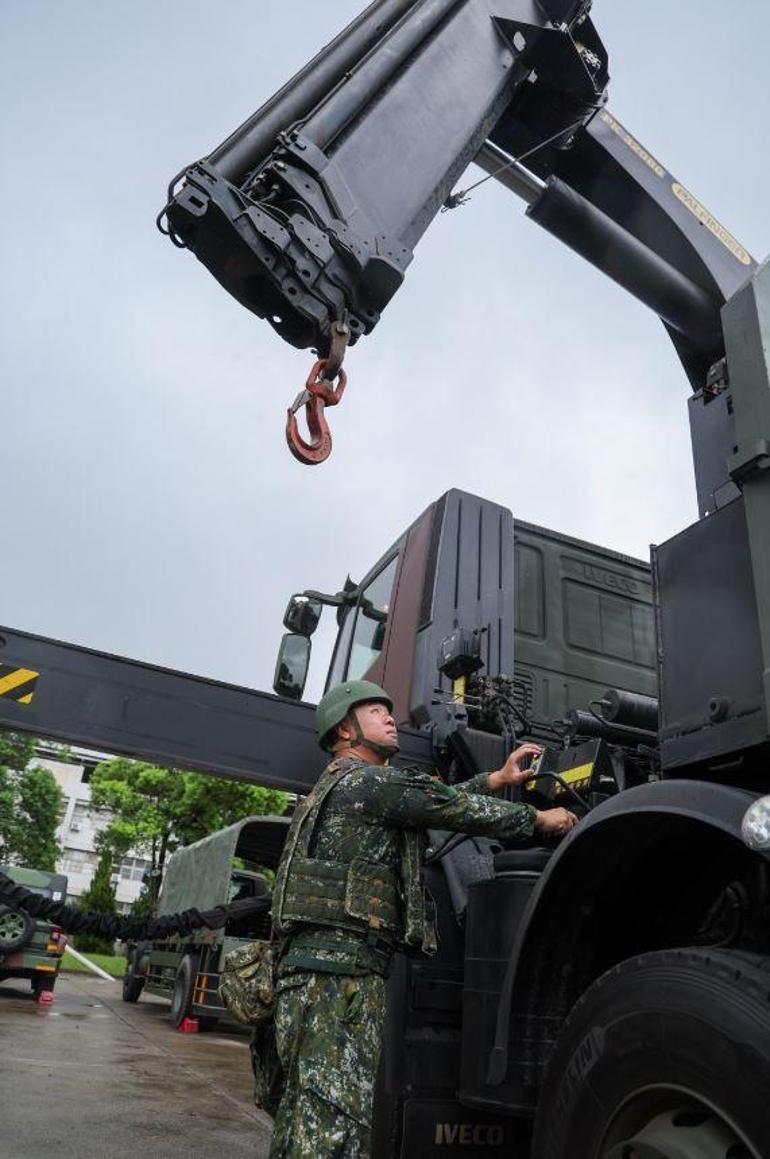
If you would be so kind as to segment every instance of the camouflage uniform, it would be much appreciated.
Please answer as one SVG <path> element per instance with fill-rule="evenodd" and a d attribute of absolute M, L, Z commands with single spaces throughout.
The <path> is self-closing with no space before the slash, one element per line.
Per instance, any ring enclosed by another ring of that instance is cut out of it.
<path fill-rule="evenodd" d="M 448 829 L 517 843 L 533 834 L 535 809 L 493 797 L 485 773 L 458 787 L 451 787 L 421 771 L 370 765 L 349 759 L 333 761 L 293 817 L 276 880 L 273 901 L 274 929 L 281 942 L 275 1023 L 278 1052 L 284 1073 L 284 1088 L 275 1123 L 270 1159 L 365 1159 L 369 1154 L 374 1089 L 385 1011 L 385 978 L 398 948 L 435 950 L 435 927 L 420 873 L 425 829 Z"/>
<path fill-rule="evenodd" d="M 375 973 L 347 976 L 318 972 L 298 972 L 279 979 L 275 1029 L 278 1051 L 284 1074 L 284 1090 L 275 1123 L 270 1155 L 298 1159 L 319 1159 L 333 1156 L 337 1159 L 363 1159 L 367 1156 L 374 1088 L 385 1010 L 385 983 L 383 977 Z"/>

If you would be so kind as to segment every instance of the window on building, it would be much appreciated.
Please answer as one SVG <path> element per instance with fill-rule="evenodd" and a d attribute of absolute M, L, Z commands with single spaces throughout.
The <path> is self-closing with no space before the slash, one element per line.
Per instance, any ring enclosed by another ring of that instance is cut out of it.
<path fill-rule="evenodd" d="M 83 850 L 68 849 L 65 854 L 57 863 L 57 871 L 64 873 L 82 873 L 87 872 L 96 865 L 98 858 L 98 854 Z"/>
<path fill-rule="evenodd" d="M 74 806 L 70 820 L 70 828 L 75 831 L 88 827 L 91 823 L 91 816 L 90 803 L 86 800 L 77 800 Z"/>
<path fill-rule="evenodd" d="M 103 829 L 110 821 L 113 815 L 112 810 L 106 806 L 94 807 L 88 799 L 79 799 L 75 804 L 72 815 L 71 822 L 72 828 L 77 829 L 88 826 L 98 829 Z"/>
<path fill-rule="evenodd" d="M 119 875 L 122 880 L 127 880 L 141 882 L 144 874 L 150 867 L 150 861 L 146 859 L 135 857 L 124 857 L 120 864 Z"/>

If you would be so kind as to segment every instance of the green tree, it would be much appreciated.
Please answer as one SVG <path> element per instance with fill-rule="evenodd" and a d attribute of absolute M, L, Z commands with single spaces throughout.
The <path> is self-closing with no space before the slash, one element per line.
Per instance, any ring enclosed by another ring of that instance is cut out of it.
<path fill-rule="evenodd" d="M 0 765 L 0 861 L 7 862 L 11 860 L 11 850 L 15 839 L 16 821 L 15 807 L 16 793 L 14 774 L 11 770 Z"/>
<path fill-rule="evenodd" d="M 167 857 L 180 845 L 188 844 L 249 815 L 282 814 L 288 805 L 289 796 L 279 791 L 222 779 L 196 772 L 165 768 L 120 757 L 103 763 L 95 769 L 90 782 L 92 803 L 96 806 L 108 806 L 115 815 L 99 836 L 100 847 L 110 850 L 116 864 L 131 848 L 150 860 L 150 900 L 154 900 Z"/>
<path fill-rule="evenodd" d="M 112 882 L 113 866 L 113 856 L 109 848 L 102 848 L 100 858 L 95 872 L 88 889 L 84 892 L 79 901 L 79 907 L 84 911 L 101 914 L 114 915 L 116 911 L 115 895 L 116 889 Z M 113 940 L 89 933 L 77 934 L 76 943 L 77 949 L 83 952 L 102 953 L 110 954 L 113 950 Z"/>
<path fill-rule="evenodd" d="M 62 851 L 56 837 L 60 811 L 66 797 L 50 770 L 35 764 L 19 774 L 17 782 L 17 814 L 20 822 L 17 830 L 15 855 L 19 863 L 43 870 L 55 870 L 57 861 Z"/>
<path fill-rule="evenodd" d="M 23 734 L 7 732 L 0 734 L 0 860 L 43 870 L 54 870 L 56 861 L 62 851 L 56 839 L 60 811 L 64 802 L 64 794 L 50 771 L 42 766 L 32 764 L 37 743 L 36 738 Z"/>

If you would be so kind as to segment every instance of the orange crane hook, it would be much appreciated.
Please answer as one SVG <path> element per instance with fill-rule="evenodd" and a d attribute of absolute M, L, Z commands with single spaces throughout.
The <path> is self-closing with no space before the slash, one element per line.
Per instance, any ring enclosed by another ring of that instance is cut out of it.
<path fill-rule="evenodd" d="M 343 395 L 347 381 L 347 375 L 340 366 L 338 372 L 338 382 L 336 388 L 323 376 L 331 359 L 319 359 L 312 367 L 305 386 L 287 412 L 286 435 L 287 443 L 292 454 L 297 460 L 307 465 L 314 465 L 322 462 L 331 454 L 332 438 L 324 413 L 325 407 L 337 405 Z M 298 428 L 297 413 L 304 404 L 310 441 L 303 438 Z"/>

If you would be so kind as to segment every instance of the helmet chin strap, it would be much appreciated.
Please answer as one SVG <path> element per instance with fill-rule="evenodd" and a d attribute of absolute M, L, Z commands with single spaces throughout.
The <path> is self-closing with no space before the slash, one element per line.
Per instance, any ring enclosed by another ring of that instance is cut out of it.
<path fill-rule="evenodd" d="M 333 747 L 332 751 L 336 751 L 341 748 L 349 748 L 354 749 L 362 744 L 383 758 L 388 759 L 398 753 L 399 747 L 397 740 L 384 743 L 374 741 L 365 737 L 358 721 L 355 710 L 351 710 L 346 719 L 353 729 L 353 738 L 349 741 L 338 741 Z"/>

